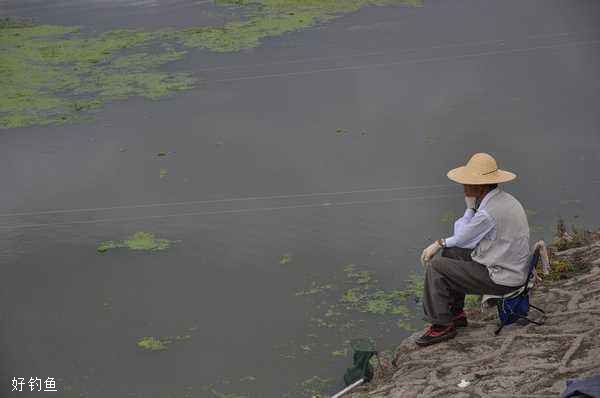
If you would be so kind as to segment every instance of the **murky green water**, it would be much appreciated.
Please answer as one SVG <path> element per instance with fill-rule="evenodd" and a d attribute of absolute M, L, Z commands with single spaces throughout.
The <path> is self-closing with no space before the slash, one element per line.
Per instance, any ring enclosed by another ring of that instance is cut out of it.
<path fill-rule="evenodd" d="M 49 49 L 39 76 L 17 67 L 19 78 L 2 84 L 16 90 L 27 85 L 39 111 L 29 127 L 0 130 L 0 155 L 7 165 L 0 170 L 3 191 L 0 197 L 0 259 L 6 275 L 0 303 L 4 379 L 0 387 L 8 397 L 38 396 L 36 392 L 10 392 L 12 377 L 55 377 L 64 397 L 293 397 L 335 391 L 349 362 L 348 339 L 371 335 L 382 349 L 390 348 L 423 322 L 412 294 L 421 271 L 417 256 L 431 240 L 447 235 L 452 218 L 463 211 L 462 189 L 444 178 L 447 171 L 480 150 L 494 154 L 502 167 L 518 173 L 518 181 L 504 186 L 527 207 L 533 238 L 549 238 L 559 215 L 571 222 L 598 226 L 600 179 L 593 176 L 600 160 L 600 121 L 593 105 L 599 102 L 598 4 L 590 0 L 567 6 L 558 2 L 505 3 L 427 2 L 422 6 L 369 7 L 314 25 L 309 18 L 298 33 L 299 13 L 274 24 L 262 18 L 250 36 L 234 8 L 223 11 L 212 3 L 177 0 L 126 2 L 20 2 L 0 1 L 2 15 L 35 17 L 40 24 L 80 28 L 42 28 L 58 34 L 59 48 L 50 46 L 47 36 L 34 45 Z M 189 45 L 176 34 L 194 26 L 235 24 L 217 40 L 218 46 L 238 44 L 230 35 L 244 34 L 243 52 L 218 52 L 226 47 Z M 163 92 L 138 78 L 142 76 L 185 76 L 185 90 Z M 49 108 L 52 115 L 68 115 L 64 123 L 35 126 Z M 2 95 L 4 116 L 26 112 Z M 31 45 L 15 50 L 18 40 L 9 46 L 31 61 Z M 75 109 L 83 99 L 98 102 L 95 109 Z M 353 2 L 338 11 L 353 11 L 367 2 Z M 115 42 L 115 29 L 143 29 L 143 33 L 122 32 Z M 64 68 L 81 67 L 76 74 L 61 74 Z M 79 65 L 81 53 L 96 63 Z M 70 119 L 81 114 L 90 120 Z"/>

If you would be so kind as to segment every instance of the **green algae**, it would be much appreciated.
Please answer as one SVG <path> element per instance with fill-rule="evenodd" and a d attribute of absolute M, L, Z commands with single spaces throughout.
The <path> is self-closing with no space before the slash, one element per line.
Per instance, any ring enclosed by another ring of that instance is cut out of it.
<path fill-rule="evenodd" d="M 337 324 L 333 322 L 329 322 L 319 317 L 311 317 L 310 320 L 316 327 L 322 328 L 333 329 L 337 327 Z"/>
<path fill-rule="evenodd" d="M 393 315 L 408 316 L 411 314 L 409 309 L 404 304 L 406 300 L 407 296 L 406 292 L 399 290 L 386 291 L 382 290 L 379 290 L 368 297 L 363 309 L 364 312 L 380 315 L 388 314 Z"/>
<path fill-rule="evenodd" d="M 152 337 L 143 337 L 137 344 L 139 348 L 150 351 L 162 351 L 167 349 L 167 343 L 159 339 Z"/>
<path fill-rule="evenodd" d="M 29 26 L 2 25 L 0 31 L 0 128 L 6 128 L 63 123 L 86 120 L 81 113 L 100 108 L 108 101 L 138 96 L 154 99 L 163 97 L 175 91 L 191 88 L 194 81 L 187 73 L 167 73 L 159 70 L 164 64 L 182 58 L 186 51 L 163 50 L 160 41 L 162 32 L 145 32 L 130 30 L 116 30 L 93 37 L 83 34 L 78 27 L 53 26 L 47 25 Z M 151 48 L 155 48 L 155 52 L 147 52 Z"/>
<path fill-rule="evenodd" d="M 411 312 L 405 304 L 409 295 L 406 291 L 395 289 L 387 291 L 380 289 L 372 291 L 359 287 L 348 289 L 341 297 L 341 302 L 349 304 L 346 308 L 376 315 L 387 315 L 410 316 Z"/>
<path fill-rule="evenodd" d="M 326 378 L 322 378 L 318 376 L 314 376 L 310 378 L 301 382 L 301 386 L 305 393 L 309 396 L 321 396 L 322 393 L 333 385 L 334 381 L 333 379 Z"/>
<path fill-rule="evenodd" d="M 349 264 L 343 269 L 346 273 L 346 277 L 351 280 L 351 282 L 359 284 L 368 284 L 372 282 L 377 282 L 373 280 L 373 273 L 369 271 L 361 270 L 363 271 L 357 270 L 357 266 L 353 264 Z"/>
<path fill-rule="evenodd" d="M 336 350 L 331 352 L 331 355 L 334 357 L 346 357 L 348 356 L 350 351 L 349 348 L 343 348 L 345 349 Z"/>
<path fill-rule="evenodd" d="M 239 20 L 227 22 L 222 26 L 200 27 L 178 30 L 147 31 L 120 29 L 94 35 L 72 26 L 35 25 L 6 19 L 0 21 L 0 129 L 90 121 L 94 119 L 87 113 L 102 108 L 107 102 L 135 97 L 154 99 L 166 97 L 178 91 L 191 89 L 197 81 L 189 72 L 166 72 L 165 65 L 183 59 L 189 49 L 200 48 L 216 52 L 234 52 L 258 47 L 265 39 L 308 28 L 360 9 L 365 6 L 402 4 L 421 5 L 418 0 L 221 0 L 216 2 L 217 6 L 236 7 L 241 15 Z"/>
<path fill-rule="evenodd" d="M 247 397 L 249 396 L 240 394 L 234 393 L 224 393 L 219 391 L 215 389 L 212 389 L 210 390 L 213 395 L 219 398 L 249 398 Z"/>
<path fill-rule="evenodd" d="M 405 320 L 399 320 L 395 323 L 398 328 L 407 332 L 413 332 L 417 330 L 414 326 Z"/>
<path fill-rule="evenodd" d="M 111 249 L 126 248 L 132 250 L 155 251 L 168 249 L 173 242 L 165 239 L 157 239 L 152 233 L 146 232 L 136 232 L 128 239 L 121 241 L 108 241 L 101 243 L 97 250 L 100 253 L 104 253 Z"/>
<path fill-rule="evenodd" d="M 149 98 L 158 98 L 177 90 L 191 87 L 192 79 L 186 74 L 170 74 L 151 70 L 168 62 L 182 58 L 185 52 L 169 51 L 157 54 L 141 53 L 124 56 L 123 51 L 142 48 L 158 43 L 159 33 L 144 32 L 129 30 L 116 30 L 93 37 L 85 36 L 78 27 L 51 26 L 47 25 L 31 26 L 5 25 L 0 26 L 0 92 L 0 128 L 8 128 L 85 120 L 79 113 L 99 108 L 109 100 L 122 99 L 137 95 Z"/>
<path fill-rule="evenodd" d="M 391 290 L 378 289 L 365 283 L 372 281 L 372 275 L 370 272 L 368 280 L 364 271 L 357 271 L 353 268 L 347 275 L 355 283 L 364 284 L 347 290 L 341 297 L 341 302 L 349 304 L 348 308 L 376 315 L 389 315 L 405 317 L 409 317 L 413 314 L 406 305 L 407 301 L 411 298 L 416 302 L 420 301 L 423 290 L 423 277 L 415 273 L 410 275 L 405 289 L 389 289 Z"/>
<path fill-rule="evenodd" d="M 150 351 L 163 351 L 168 349 L 168 345 L 178 342 L 187 340 L 191 339 L 191 335 L 178 335 L 174 336 L 162 337 L 157 338 L 151 337 L 144 337 L 138 341 L 137 346 L 142 349 Z"/>
<path fill-rule="evenodd" d="M 304 296 L 313 295 L 324 292 L 328 290 L 331 290 L 334 286 L 331 284 L 319 284 L 318 282 L 314 281 L 313 281 L 308 289 L 296 292 L 295 295 L 298 296 Z"/>
<path fill-rule="evenodd" d="M 330 329 L 337 327 L 336 322 L 350 311 L 357 311 L 363 313 L 380 316 L 389 316 L 407 319 L 412 317 L 413 313 L 407 304 L 410 301 L 419 302 L 422 296 L 424 283 L 422 275 L 414 273 L 408 277 L 405 289 L 382 289 L 376 286 L 373 272 L 359 269 L 355 264 L 349 264 L 343 268 L 346 279 L 346 283 L 352 286 L 340 292 L 339 288 L 335 284 L 319 283 L 314 280 L 307 289 L 296 292 L 295 296 L 310 296 L 332 291 L 340 293 L 338 304 L 332 304 L 319 316 L 314 316 L 309 319 L 316 326 Z M 346 312 L 339 311 L 341 309 L 346 310 Z M 315 307 L 320 308 L 321 304 Z"/>
<path fill-rule="evenodd" d="M 288 253 L 281 256 L 279 262 L 282 266 L 283 265 L 290 263 L 292 260 L 292 255 Z"/>
<path fill-rule="evenodd" d="M 362 288 L 355 287 L 348 290 L 342 295 L 341 300 L 343 302 L 351 304 L 355 304 L 360 302 L 366 297 L 366 293 L 365 292 L 364 293 Z"/>
<path fill-rule="evenodd" d="M 421 274 L 413 272 L 409 276 L 407 280 L 407 287 L 403 290 L 408 296 L 412 297 L 415 302 L 419 302 L 422 300 L 422 296 L 424 291 L 424 276 Z"/>

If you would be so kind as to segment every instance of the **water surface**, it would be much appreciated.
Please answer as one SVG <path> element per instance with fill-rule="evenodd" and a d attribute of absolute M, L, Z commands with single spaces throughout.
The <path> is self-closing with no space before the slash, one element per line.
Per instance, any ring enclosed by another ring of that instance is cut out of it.
<path fill-rule="evenodd" d="M 214 391 L 258 397 L 307 396 L 305 381 L 315 376 L 334 379 L 328 390 L 334 392 L 351 358 L 332 356 L 350 337 L 369 334 L 384 348 L 392 347 L 409 333 L 396 327 L 394 318 L 348 312 L 354 326 L 319 327 L 314 320 L 341 297 L 336 291 L 297 297 L 314 282 L 348 288 L 344 269 L 349 263 L 372 272 L 382 289 L 403 288 L 411 273 L 419 270 L 418 257 L 423 247 L 449 232 L 443 217 L 463 212 L 461 189 L 446 179 L 445 173 L 479 151 L 491 152 L 504 168 L 517 172 L 519 179 L 504 186 L 528 208 L 533 239 L 550 238 L 556 218 L 597 227 L 598 222 L 600 143 L 598 106 L 600 98 L 600 4 L 592 1 L 426 2 L 423 7 L 367 8 L 319 27 L 269 40 L 257 49 L 235 54 L 215 54 L 198 50 L 175 66 L 206 80 L 199 88 L 159 101 L 136 99 L 110 104 L 92 123 L 4 130 L 0 134 L 1 179 L 0 260 L 5 270 L 0 300 L 3 381 L 1 387 L 7 396 L 24 397 L 40 393 L 10 393 L 12 377 L 55 377 L 64 397 L 211 397 Z M 124 27 L 153 29 L 217 23 L 211 3 L 188 1 L 0 1 L 1 14 L 32 17 L 43 23 L 86 26 L 99 31 Z M 122 239 L 138 231 L 149 231 L 175 242 L 169 250 L 153 253 L 118 250 L 99 255 L 95 250 L 102 241 Z M 191 338 L 157 353 L 141 352 L 135 345 L 142 336 L 169 336 L 191 334 Z M 291 263 L 279 263 L 283 254 L 291 255 Z M 418 313 L 413 326 L 422 326 Z"/>

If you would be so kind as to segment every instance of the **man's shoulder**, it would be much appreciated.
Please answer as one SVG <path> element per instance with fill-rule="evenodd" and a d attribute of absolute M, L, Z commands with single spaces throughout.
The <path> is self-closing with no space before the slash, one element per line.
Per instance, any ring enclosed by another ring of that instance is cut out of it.
<path fill-rule="evenodd" d="M 503 198 L 506 200 L 508 200 L 516 202 L 520 204 L 520 202 L 515 196 L 508 192 L 503 190 L 499 189 L 497 195 L 495 195 L 499 198 Z"/>

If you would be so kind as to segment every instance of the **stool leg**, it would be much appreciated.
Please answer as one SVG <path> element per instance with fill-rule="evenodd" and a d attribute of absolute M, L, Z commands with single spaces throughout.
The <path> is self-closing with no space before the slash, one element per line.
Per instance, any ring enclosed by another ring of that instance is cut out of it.
<path fill-rule="evenodd" d="M 545 311 L 540 308 L 535 306 L 531 304 L 530 303 L 530 307 L 533 308 L 542 313 L 545 314 Z"/>
<path fill-rule="evenodd" d="M 532 320 L 526 317 L 522 316 L 518 314 L 514 314 L 520 319 L 523 319 L 531 323 L 538 325 L 543 325 L 543 323 L 540 323 Z"/>

